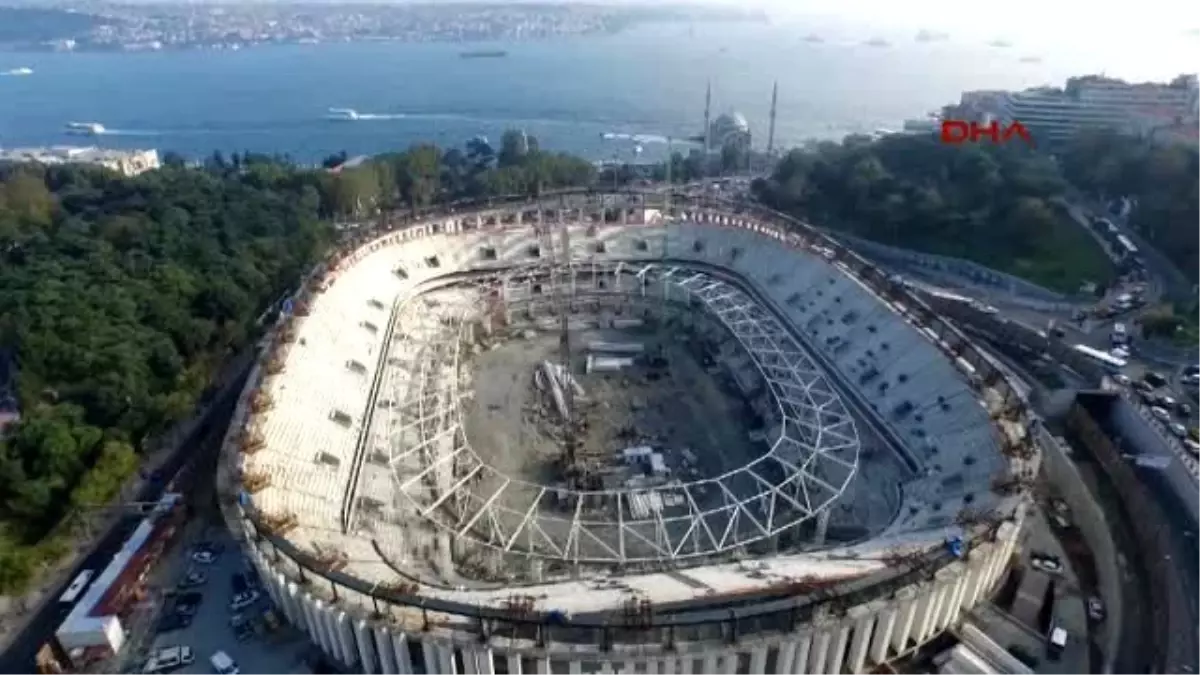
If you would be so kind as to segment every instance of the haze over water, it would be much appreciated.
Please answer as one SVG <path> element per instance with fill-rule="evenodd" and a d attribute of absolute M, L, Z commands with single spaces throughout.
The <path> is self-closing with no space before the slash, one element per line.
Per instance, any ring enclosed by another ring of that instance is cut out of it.
<path fill-rule="evenodd" d="M 633 159 L 635 145 L 642 145 L 646 159 L 662 155 L 665 136 L 684 137 L 701 133 L 705 82 L 712 79 L 714 115 L 736 109 L 748 118 L 759 146 L 765 145 L 772 81 L 780 81 L 776 143 L 787 147 L 811 138 L 838 138 L 850 132 L 889 128 L 955 101 L 963 90 L 1061 84 L 1069 76 L 1101 71 L 1107 64 L 1089 56 L 1056 55 L 1019 44 L 999 49 L 978 40 L 916 43 L 910 30 L 894 35 L 791 22 L 784 24 L 714 24 L 642 26 L 616 35 L 488 45 L 372 43 L 256 47 L 235 51 L 193 51 L 150 53 L 0 53 L 0 71 L 26 66 L 36 71 L 29 77 L 0 77 L 0 147 L 92 143 L 105 147 L 152 147 L 197 156 L 222 151 L 282 152 L 310 162 L 334 152 L 375 153 L 427 140 L 455 146 L 479 134 L 496 140 L 505 128 L 522 128 L 551 148 L 579 152 L 595 159 Z M 64 134 L 67 122 L 99 122 L 113 132 L 86 140 Z M 1111 75 L 1168 79 L 1179 72 L 1173 63 Z M 507 49 L 508 58 L 461 59 L 458 52 L 483 47 Z M 325 120 L 330 108 L 352 108 L 373 118 L 351 122 Z M 891 41 L 891 47 L 869 47 L 862 43 L 877 36 Z M 825 43 L 806 42 L 809 32 L 823 35 Z M 1025 55 L 1041 57 L 1040 63 L 1020 62 Z"/>

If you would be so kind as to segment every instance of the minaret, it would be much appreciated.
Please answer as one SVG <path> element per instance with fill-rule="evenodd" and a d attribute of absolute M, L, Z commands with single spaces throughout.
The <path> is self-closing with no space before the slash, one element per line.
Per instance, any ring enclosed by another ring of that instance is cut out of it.
<path fill-rule="evenodd" d="M 775 132 L 775 128 L 777 107 L 777 80 L 773 85 L 772 95 L 769 119 L 769 127 L 766 153 L 768 157 L 773 156 L 773 144 Z"/>
<path fill-rule="evenodd" d="M 706 155 L 710 152 L 710 133 L 711 135 L 710 122 L 711 94 L 711 80 L 707 84 L 706 94 L 704 116 L 704 151 Z"/>

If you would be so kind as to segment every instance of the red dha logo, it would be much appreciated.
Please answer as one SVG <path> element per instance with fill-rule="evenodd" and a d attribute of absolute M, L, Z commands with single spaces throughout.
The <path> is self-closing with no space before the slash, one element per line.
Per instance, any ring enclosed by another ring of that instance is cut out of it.
<path fill-rule="evenodd" d="M 979 142 L 981 137 L 987 136 L 993 144 L 1006 143 L 1015 136 L 1019 137 L 1032 147 L 1033 143 L 1031 135 L 1024 125 L 1016 120 L 1002 130 L 998 122 L 992 121 L 985 126 L 973 121 L 969 122 L 960 120 L 943 120 L 941 127 L 941 142 L 949 144 L 961 144 L 968 141 L 974 143 Z"/>

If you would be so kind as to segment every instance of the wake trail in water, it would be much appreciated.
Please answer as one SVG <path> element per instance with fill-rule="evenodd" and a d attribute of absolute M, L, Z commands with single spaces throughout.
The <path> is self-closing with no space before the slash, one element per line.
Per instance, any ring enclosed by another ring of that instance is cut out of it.
<path fill-rule="evenodd" d="M 103 136 L 143 137 L 160 136 L 162 132 L 155 130 L 121 129 L 106 128 L 102 133 L 96 134 Z"/>

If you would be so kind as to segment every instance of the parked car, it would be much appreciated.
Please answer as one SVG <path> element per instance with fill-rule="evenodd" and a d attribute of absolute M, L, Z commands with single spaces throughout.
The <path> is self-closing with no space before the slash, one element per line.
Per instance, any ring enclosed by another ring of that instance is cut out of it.
<path fill-rule="evenodd" d="M 232 599 L 230 606 L 231 611 L 237 612 L 257 602 L 260 597 L 259 591 L 254 590 L 250 590 L 236 595 Z"/>
<path fill-rule="evenodd" d="M 1055 574 L 1061 573 L 1063 568 L 1060 560 L 1054 556 L 1043 554 L 1031 554 L 1030 559 L 1030 563 L 1034 568 L 1048 573 Z"/>
<path fill-rule="evenodd" d="M 177 588 L 181 590 L 203 586 L 207 581 L 207 575 L 202 572 L 190 568 L 183 578 L 177 583 Z"/>
<path fill-rule="evenodd" d="M 1154 387 L 1162 387 L 1168 385 L 1168 380 L 1162 375 L 1148 370 L 1143 376 L 1143 380 Z"/>
<path fill-rule="evenodd" d="M 1185 419 L 1190 418 L 1193 412 L 1192 406 L 1184 402 L 1180 402 L 1176 409 L 1180 417 Z"/>
<path fill-rule="evenodd" d="M 1183 425 L 1176 422 L 1173 422 L 1168 425 L 1170 432 L 1179 438 L 1183 439 L 1187 437 L 1187 429 Z"/>
<path fill-rule="evenodd" d="M 196 614 L 203 599 L 203 594 L 196 592 L 179 593 L 175 598 L 174 605 L 174 609 L 175 613 L 183 615 L 192 616 Z"/>
<path fill-rule="evenodd" d="M 197 563 L 206 565 L 213 564 L 217 559 L 217 555 L 210 551 L 204 550 L 195 550 L 191 555 L 191 560 Z"/>
<path fill-rule="evenodd" d="M 1133 387 L 1138 391 L 1142 393 L 1152 393 L 1156 387 L 1143 380 L 1137 380 L 1133 382 Z"/>
<path fill-rule="evenodd" d="M 184 615 L 174 612 L 170 612 L 162 616 L 159 620 L 156 629 L 156 633 L 167 633 L 172 632 L 186 628 L 191 624 L 193 616 L 188 615 Z"/>
<path fill-rule="evenodd" d="M 194 660 L 194 654 L 191 648 L 187 646 L 170 646 L 161 648 L 155 651 L 148 660 L 143 669 L 143 673 L 167 673 L 192 664 Z"/>
<path fill-rule="evenodd" d="M 1155 406 L 1150 409 L 1153 416 L 1157 419 L 1165 423 L 1169 423 L 1171 420 L 1171 414 L 1165 409 L 1159 406 Z"/>
<path fill-rule="evenodd" d="M 1087 601 L 1087 609 L 1089 617 L 1095 621 L 1103 621 L 1106 615 L 1104 604 L 1098 596 L 1090 596 Z"/>
<path fill-rule="evenodd" d="M 210 656 L 210 663 L 218 675 L 240 675 L 240 669 L 236 662 L 224 651 L 218 651 Z"/>
<path fill-rule="evenodd" d="M 1120 385 L 1126 387 L 1131 386 L 1132 382 L 1131 378 L 1126 375 L 1122 374 L 1118 374 L 1114 376 L 1114 380 Z"/>

